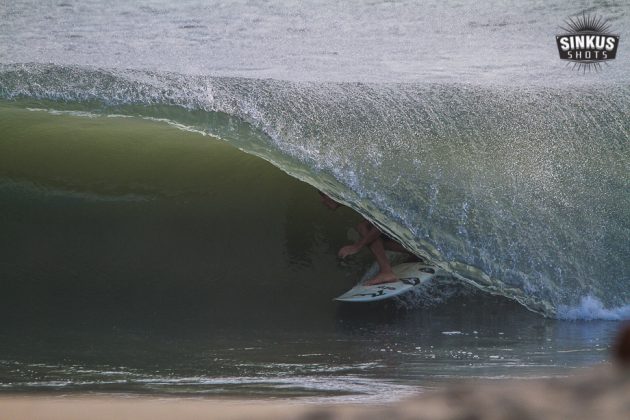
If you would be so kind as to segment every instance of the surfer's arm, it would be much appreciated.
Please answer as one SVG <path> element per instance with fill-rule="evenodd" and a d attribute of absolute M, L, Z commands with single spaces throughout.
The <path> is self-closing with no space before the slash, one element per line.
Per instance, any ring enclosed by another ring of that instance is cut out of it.
<path fill-rule="evenodd" d="M 357 226 L 362 238 L 353 244 L 345 246 L 340 249 L 338 253 L 339 257 L 341 258 L 358 253 L 362 248 L 369 245 L 381 236 L 381 231 L 373 225 L 366 220 L 365 220 Z"/>

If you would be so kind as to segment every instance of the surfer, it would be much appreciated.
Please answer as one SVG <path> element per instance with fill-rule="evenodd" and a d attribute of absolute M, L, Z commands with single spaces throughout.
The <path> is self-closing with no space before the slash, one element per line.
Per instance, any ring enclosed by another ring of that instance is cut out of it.
<path fill-rule="evenodd" d="M 353 244 L 343 246 L 338 252 L 338 257 L 344 258 L 357 253 L 364 247 L 368 246 L 375 258 L 379 266 L 379 273 L 364 284 L 368 285 L 373 285 L 398 281 L 398 278 L 392 269 L 391 264 L 385 252 L 385 249 L 406 253 L 413 255 L 400 244 L 387 235 L 382 233 L 379 229 L 367 220 L 363 219 L 357 226 L 357 230 L 361 236 L 359 240 Z M 323 192 L 319 191 L 321 203 L 332 211 L 336 210 L 343 205 L 334 200 Z"/>

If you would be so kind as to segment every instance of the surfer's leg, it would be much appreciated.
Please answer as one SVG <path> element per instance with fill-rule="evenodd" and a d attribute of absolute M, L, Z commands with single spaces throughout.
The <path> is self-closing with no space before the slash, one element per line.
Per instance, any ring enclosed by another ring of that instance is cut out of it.
<path fill-rule="evenodd" d="M 363 221 L 358 224 L 357 224 L 356 228 L 359 233 L 362 236 L 360 237 L 365 237 L 368 233 L 369 232 L 370 224 L 367 220 L 363 220 Z"/>
<path fill-rule="evenodd" d="M 384 283 L 394 282 L 398 280 L 398 278 L 393 271 L 385 250 L 382 238 L 378 238 L 370 244 L 370 249 L 379 265 L 380 271 L 376 276 L 364 284 L 368 285 L 372 285 Z"/>
<path fill-rule="evenodd" d="M 399 252 L 408 254 L 410 258 L 405 262 L 423 262 L 424 260 L 412 253 L 406 249 L 399 243 L 390 239 L 386 239 L 388 240 L 384 240 L 384 246 L 387 250 Z"/>
<path fill-rule="evenodd" d="M 392 240 L 389 239 L 384 241 L 384 245 L 385 249 L 398 252 L 405 253 L 410 253 L 400 244 Z"/>

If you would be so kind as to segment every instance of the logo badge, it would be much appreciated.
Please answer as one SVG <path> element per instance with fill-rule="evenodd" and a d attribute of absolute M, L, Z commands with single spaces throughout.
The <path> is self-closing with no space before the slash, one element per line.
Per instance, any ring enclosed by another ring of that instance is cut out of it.
<path fill-rule="evenodd" d="M 565 20 L 565 25 L 559 28 L 566 32 L 561 35 L 557 35 L 556 38 L 560 59 L 568 61 L 567 65 L 573 64 L 573 69 L 581 70 L 584 72 L 593 70 L 597 71 L 601 70 L 601 63 L 605 63 L 609 60 L 615 59 L 617 50 L 619 43 L 619 36 L 610 34 L 610 25 L 608 21 L 601 17 L 583 14 L 575 17 L 570 17 Z"/>

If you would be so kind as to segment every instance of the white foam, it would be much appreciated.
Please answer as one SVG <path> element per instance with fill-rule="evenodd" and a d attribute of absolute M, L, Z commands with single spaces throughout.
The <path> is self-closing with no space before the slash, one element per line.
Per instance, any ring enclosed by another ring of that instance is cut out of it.
<path fill-rule="evenodd" d="M 574 320 L 608 320 L 617 321 L 630 319 L 630 304 L 611 308 L 605 308 L 602 302 L 598 299 L 590 295 L 589 295 L 582 298 L 580 304 L 577 306 L 573 307 L 562 305 L 558 307 L 557 315 L 559 319 Z"/>

